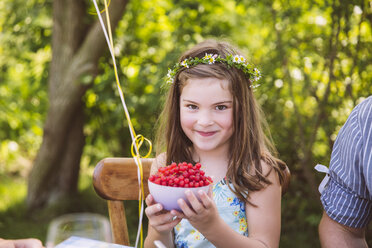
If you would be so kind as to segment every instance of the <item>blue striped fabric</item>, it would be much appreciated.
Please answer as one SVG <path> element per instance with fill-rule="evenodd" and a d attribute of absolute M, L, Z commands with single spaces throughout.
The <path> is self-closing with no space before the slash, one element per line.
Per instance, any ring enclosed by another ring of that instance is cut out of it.
<path fill-rule="evenodd" d="M 337 136 L 332 152 L 329 171 L 330 179 L 326 187 L 321 196 L 321 201 L 328 216 L 339 223 L 349 227 L 360 228 L 364 227 L 372 220 L 372 96 L 371 96 L 355 107 Z"/>

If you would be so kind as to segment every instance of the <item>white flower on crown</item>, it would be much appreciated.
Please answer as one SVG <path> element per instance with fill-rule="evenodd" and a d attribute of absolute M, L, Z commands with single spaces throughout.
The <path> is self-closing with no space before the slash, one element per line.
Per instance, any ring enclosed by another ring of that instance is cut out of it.
<path fill-rule="evenodd" d="M 212 56 L 210 59 L 209 57 L 208 63 L 210 64 L 214 64 L 215 60 L 214 56 L 213 58 Z"/>
<path fill-rule="evenodd" d="M 254 79 L 254 81 L 258 81 L 262 76 L 261 77 L 261 72 L 256 68 L 254 68 L 253 71 L 255 74 L 253 81 Z"/>
<path fill-rule="evenodd" d="M 173 70 L 169 69 L 168 70 L 167 77 L 170 78 L 173 76 L 171 75 Z"/>
<path fill-rule="evenodd" d="M 237 63 L 239 60 L 239 55 L 235 55 L 233 58 L 233 61 Z"/>
<path fill-rule="evenodd" d="M 245 61 L 246 61 L 244 57 L 239 55 L 236 55 L 233 57 L 233 61 L 236 63 L 245 63 Z"/>
<path fill-rule="evenodd" d="M 189 68 L 189 65 L 187 63 L 187 59 L 186 59 L 181 62 L 181 66 L 183 66 L 187 68 Z"/>
<path fill-rule="evenodd" d="M 215 63 L 215 59 L 216 55 L 211 54 L 207 54 L 207 52 L 203 58 L 203 60 L 207 61 L 209 65 L 210 64 L 214 64 Z"/>
<path fill-rule="evenodd" d="M 259 76 L 254 77 L 253 81 L 257 81 L 261 78 L 260 74 Z M 256 85 L 259 86 L 261 84 Z"/>
<path fill-rule="evenodd" d="M 171 84 L 173 81 L 173 75 L 172 77 L 173 70 L 172 69 L 168 69 L 167 78 L 167 83 Z"/>
<path fill-rule="evenodd" d="M 208 54 L 206 53 L 204 57 L 203 58 L 203 59 L 208 60 L 211 58 L 212 58 L 213 55 L 212 54 Z"/>

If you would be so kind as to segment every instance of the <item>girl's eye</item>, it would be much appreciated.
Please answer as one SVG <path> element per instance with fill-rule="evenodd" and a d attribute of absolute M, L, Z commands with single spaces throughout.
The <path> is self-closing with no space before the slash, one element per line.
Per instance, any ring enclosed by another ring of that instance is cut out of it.
<path fill-rule="evenodd" d="M 188 107 L 186 108 L 193 110 L 197 109 L 197 106 L 192 104 L 190 104 L 186 106 Z"/>
<path fill-rule="evenodd" d="M 216 108 L 216 110 L 223 110 L 227 109 L 227 106 L 223 105 L 217 105 Z"/>

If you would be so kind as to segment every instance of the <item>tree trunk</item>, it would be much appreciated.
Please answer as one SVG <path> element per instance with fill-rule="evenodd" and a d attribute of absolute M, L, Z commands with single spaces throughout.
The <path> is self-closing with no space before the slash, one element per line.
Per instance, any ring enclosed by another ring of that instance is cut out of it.
<path fill-rule="evenodd" d="M 87 25 L 87 9 L 83 0 L 54 0 L 53 5 L 53 19 L 52 58 L 49 79 L 49 107 L 44 128 L 43 141 L 29 176 L 28 186 L 27 205 L 30 210 L 56 201 L 77 191 L 77 184 L 80 165 L 80 160 L 84 144 L 84 136 L 83 131 L 84 119 L 83 114 L 84 110 L 82 98 L 89 86 L 79 81 L 83 76 L 91 74 L 97 70 L 98 59 L 108 50 L 104 36 L 98 20 L 92 25 Z M 127 1 L 117 0 L 112 0 L 109 8 L 112 27 L 114 30 L 124 11 Z"/>

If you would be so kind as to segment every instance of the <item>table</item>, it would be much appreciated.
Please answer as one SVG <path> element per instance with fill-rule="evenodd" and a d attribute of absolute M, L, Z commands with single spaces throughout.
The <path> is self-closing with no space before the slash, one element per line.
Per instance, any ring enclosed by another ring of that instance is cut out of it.
<path fill-rule="evenodd" d="M 62 242 L 55 246 L 55 248 L 133 248 L 133 247 L 115 244 L 97 240 L 86 238 L 75 236 L 71 236 L 71 237 Z"/>

